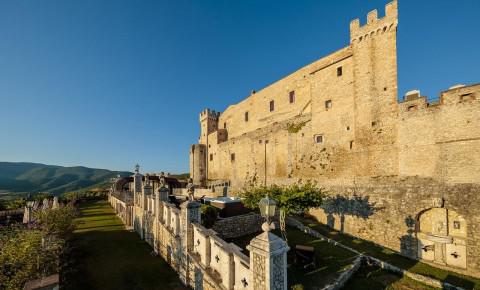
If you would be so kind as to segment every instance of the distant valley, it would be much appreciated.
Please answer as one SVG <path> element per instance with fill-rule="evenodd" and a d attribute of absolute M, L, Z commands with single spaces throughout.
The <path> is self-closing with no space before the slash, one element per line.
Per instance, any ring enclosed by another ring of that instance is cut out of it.
<path fill-rule="evenodd" d="M 127 176 L 132 172 L 120 171 L 112 171 L 104 169 L 98 169 L 79 166 L 71 167 L 67 167 L 24 162 L 0 162 L 0 198 L 6 198 L 30 193 L 47 192 L 58 195 L 66 192 L 75 191 L 84 191 L 96 187 L 108 187 L 110 179 L 118 175 Z"/>

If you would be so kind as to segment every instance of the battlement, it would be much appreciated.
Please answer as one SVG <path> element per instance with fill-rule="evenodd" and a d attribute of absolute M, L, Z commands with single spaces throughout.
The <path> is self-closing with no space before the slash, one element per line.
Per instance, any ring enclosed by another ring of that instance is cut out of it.
<path fill-rule="evenodd" d="M 428 98 L 425 96 L 421 96 L 420 90 L 414 90 L 407 92 L 404 96 L 403 101 L 400 102 L 399 106 L 401 112 L 411 112 L 423 109 L 432 108 L 440 106 L 445 106 L 461 104 L 471 104 L 478 103 L 480 96 L 480 84 L 475 84 L 467 86 L 463 85 L 457 85 L 449 88 L 448 90 L 441 92 L 440 99 L 436 102 L 428 102 Z"/>
<path fill-rule="evenodd" d="M 351 21 L 350 26 L 350 35 L 351 43 L 360 42 L 369 38 L 375 35 L 381 34 L 396 28 L 398 24 L 398 3 L 396 0 L 389 3 L 385 6 L 385 17 L 378 19 L 378 13 L 376 9 L 371 11 L 367 14 L 367 22 L 364 26 L 360 26 L 360 21 L 358 18 Z"/>
<path fill-rule="evenodd" d="M 202 120 L 208 118 L 214 119 L 218 119 L 220 115 L 220 112 L 217 112 L 214 110 L 208 108 L 204 110 L 200 113 L 200 120 Z"/>

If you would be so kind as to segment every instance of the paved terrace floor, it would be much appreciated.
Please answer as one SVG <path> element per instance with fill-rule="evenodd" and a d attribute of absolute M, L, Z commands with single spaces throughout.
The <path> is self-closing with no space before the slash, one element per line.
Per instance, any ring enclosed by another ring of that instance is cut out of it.
<path fill-rule="evenodd" d="M 127 231 L 106 200 L 82 202 L 79 207 L 80 215 L 77 219 L 78 225 L 74 235 L 73 248 L 73 265 L 71 265 L 72 273 L 67 273 L 64 289 L 88 289 L 117 290 L 166 289 L 172 290 L 188 289 L 183 287 L 177 275 L 161 257 L 156 257 L 151 255 L 152 250 L 150 246 L 140 239 L 136 233 Z"/>

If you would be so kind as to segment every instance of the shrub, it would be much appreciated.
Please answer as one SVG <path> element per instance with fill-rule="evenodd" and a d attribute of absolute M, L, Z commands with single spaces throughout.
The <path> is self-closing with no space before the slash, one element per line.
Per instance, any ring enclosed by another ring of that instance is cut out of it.
<path fill-rule="evenodd" d="M 201 221 L 203 226 L 207 228 L 211 228 L 214 225 L 218 218 L 218 209 L 210 205 L 204 204 L 201 207 Z"/>

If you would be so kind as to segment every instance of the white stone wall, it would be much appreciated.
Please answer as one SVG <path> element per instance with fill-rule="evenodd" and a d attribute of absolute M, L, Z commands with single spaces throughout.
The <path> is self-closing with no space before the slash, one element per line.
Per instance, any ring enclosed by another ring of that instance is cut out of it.
<path fill-rule="evenodd" d="M 185 225 L 181 221 L 181 217 L 186 215 L 184 211 L 189 207 L 178 209 L 172 203 L 160 201 L 155 209 L 155 203 L 142 203 L 135 207 L 135 214 L 131 219 L 136 220 L 135 227 L 136 232 L 154 248 L 155 252 L 159 254 L 178 272 L 181 279 L 193 289 L 244 290 L 254 289 L 249 258 L 242 253 L 240 248 L 233 244 L 226 242 L 217 236 L 215 231 L 205 228 L 197 223 L 191 223 L 186 225 L 192 227 L 193 241 L 193 250 L 185 254 L 186 235 L 189 231 L 182 229 Z M 113 208 L 124 202 L 110 194 L 109 201 Z M 139 195 L 139 200 L 151 199 Z M 162 213 L 163 223 L 159 214 Z"/>

